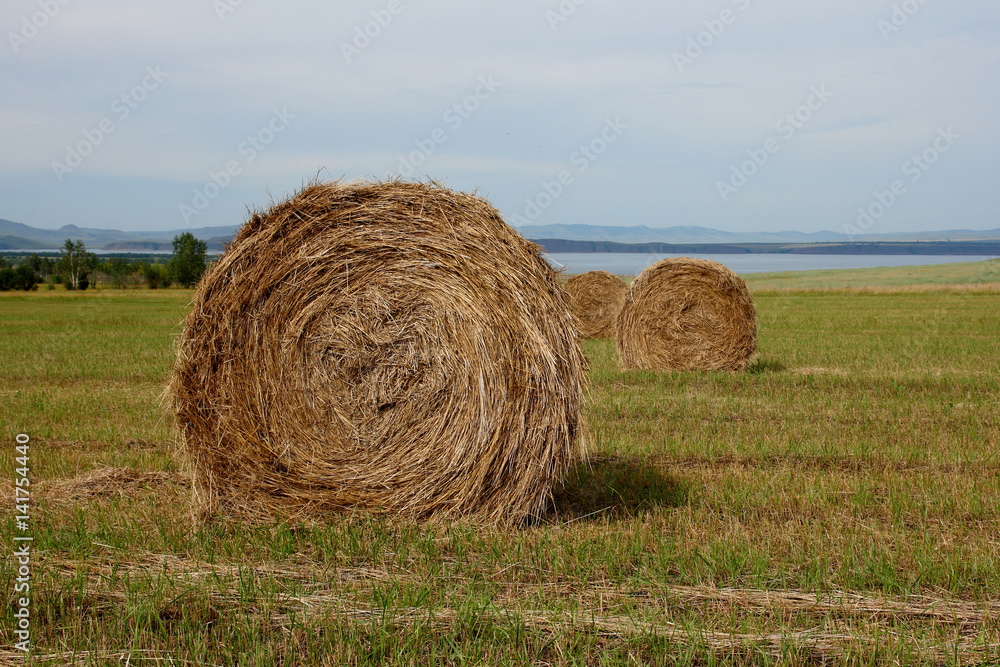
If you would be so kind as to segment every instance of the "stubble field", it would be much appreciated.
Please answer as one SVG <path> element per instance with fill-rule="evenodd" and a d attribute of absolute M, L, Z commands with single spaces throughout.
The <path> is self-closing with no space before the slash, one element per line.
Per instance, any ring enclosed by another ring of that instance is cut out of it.
<path fill-rule="evenodd" d="M 9 502 L 1 538 L 13 553 L 14 536 L 30 534 L 33 664 L 754 664 L 974 664 L 1000 660 L 1000 261 L 943 267 L 749 276 L 760 323 L 758 359 L 747 373 L 619 372 L 612 341 L 587 341 L 589 395 L 585 409 L 591 459 L 555 491 L 553 510 L 541 524 L 502 532 L 460 524 L 418 525 L 359 513 L 309 525 L 193 524 L 174 425 L 160 404 L 177 334 L 193 292 L 183 290 L 0 293 L 0 477 Z M 17 562 L 8 556 L 0 565 L 5 604 L 0 619 L 0 662 L 14 663 Z M 18 531 L 14 517 L 15 436 L 30 435 L 30 530 Z"/>

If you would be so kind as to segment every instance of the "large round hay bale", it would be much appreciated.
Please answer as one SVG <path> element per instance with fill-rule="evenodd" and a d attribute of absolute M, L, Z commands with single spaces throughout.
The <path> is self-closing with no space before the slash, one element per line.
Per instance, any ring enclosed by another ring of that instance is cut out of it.
<path fill-rule="evenodd" d="M 179 343 L 170 389 L 188 461 L 194 472 L 197 505 L 205 512 L 264 519 L 358 509 L 417 518 L 464 518 L 483 523 L 510 523 L 543 512 L 551 487 L 577 453 L 584 360 L 564 295 L 538 247 L 519 236 L 487 201 L 431 184 L 394 181 L 312 184 L 288 200 L 251 216 L 222 257 L 203 278 Z"/>
<path fill-rule="evenodd" d="M 744 281 L 724 265 L 713 261 L 679 257 L 661 260 L 646 268 L 632 283 L 616 322 L 616 341 L 622 366 L 627 369 L 720 370 L 738 371 L 746 367 L 756 347 L 756 317 L 752 298 Z"/>
<path fill-rule="evenodd" d="M 578 330 L 582 338 L 613 337 L 616 319 L 624 301 L 629 286 L 622 280 L 607 271 L 591 271 L 570 278 L 563 286 L 569 297 L 569 304 L 572 312 L 577 321 Z"/>

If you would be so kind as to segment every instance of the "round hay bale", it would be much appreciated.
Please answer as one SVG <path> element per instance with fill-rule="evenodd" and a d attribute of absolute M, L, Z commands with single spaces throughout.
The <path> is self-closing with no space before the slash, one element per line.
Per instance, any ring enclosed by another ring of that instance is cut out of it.
<path fill-rule="evenodd" d="M 251 215 L 223 256 L 203 278 L 180 339 L 169 391 L 195 481 L 196 506 L 204 512 L 263 519 L 360 509 L 415 518 L 465 518 L 482 523 L 510 523 L 543 513 L 552 486 L 577 454 L 584 361 L 565 296 L 537 246 L 519 236 L 487 201 L 436 185 L 394 181 L 311 184 L 287 201 Z"/>
<path fill-rule="evenodd" d="M 679 257 L 661 260 L 646 268 L 632 283 L 616 323 L 616 342 L 622 366 L 627 369 L 709 370 L 739 371 L 746 367 L 756 347 L 756 317 L 752 298 L 744 281 L 724 265 L 713 261 Z"/>
<path fill-rule="evenodd" d="M 564 285 L 572 313 L 577 320 L 577 326 L 582 338 L 613 337 L 616 319 L 624 301 L 629 286 L 622 280 L 607 271 L 591 271 L 570 278 Z"/>

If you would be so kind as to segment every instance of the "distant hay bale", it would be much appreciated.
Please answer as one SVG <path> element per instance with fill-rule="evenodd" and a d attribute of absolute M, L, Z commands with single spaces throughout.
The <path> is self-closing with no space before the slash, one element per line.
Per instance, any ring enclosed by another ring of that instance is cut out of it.
<path fill-rule="evenodd" d="M 487 201 L 436 185 L 392 181 L 311 184 L 288 200 L 252 215 L 216 265 L 203 278 L 180 340 L 169 391 L 195 481 L 196 505 L 205 513 L 219 513 L 252 519 L 314 515 L 356 509 L 415 518 L 466 518 L 481 523 L 504 524 L 542 513 L 553 485 L 577 455 L 584 360 L 564 295 L 538 247 L 519 236 Z"/>
<path fill-rule="evenodd" d="M 633 281 L 617 320 L 616 341 L 622 366 L 627 369 L 718 370 L 738 371 L 746 367 L 756 347 L 756 317 L 752 298 L 744 281 L 724 265 L 712 261 L 679 257 L 662 260 L 648 267 Z"/>
<path fill-rule="evenodd" d="M 624 301 L 629 286 L 622 280 L 607 271 L 591 271 L 570 278 L 564 286 L 569 298 L 569 304 L 572 312 L 578 323 L 578 330 L 582 338 L 613 337 L 616 319 Z"/>

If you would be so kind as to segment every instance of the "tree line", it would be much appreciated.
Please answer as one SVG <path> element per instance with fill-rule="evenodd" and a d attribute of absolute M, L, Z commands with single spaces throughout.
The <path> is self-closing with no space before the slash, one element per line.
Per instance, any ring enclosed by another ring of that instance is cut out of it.
<path fill-rule="evenodd" d="M 0 255 L 0 291 L 15 290 L 36 290 L 39 284 L 47 284 L 51 290 L 57 284 L 63 284 L 69 290 L 85 290 L 98 281 L 117 289 L 144 284 L 151 289 L 164 288 L 176 284 L 186 288 L 197 284 L 207 267 L 207 244 L 186 232 L 173 238 L 173 253 L 165 263 L 114 257 L 103 260 L 87 250 L 82 240 L 66 239 L 58 258 L 41 257 L 36 253 L 11 264 Z"/>

